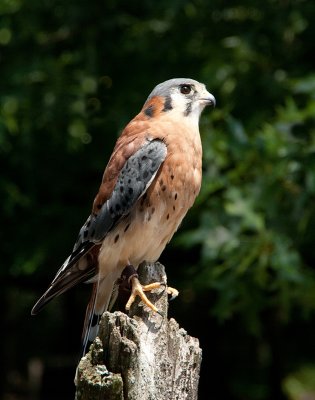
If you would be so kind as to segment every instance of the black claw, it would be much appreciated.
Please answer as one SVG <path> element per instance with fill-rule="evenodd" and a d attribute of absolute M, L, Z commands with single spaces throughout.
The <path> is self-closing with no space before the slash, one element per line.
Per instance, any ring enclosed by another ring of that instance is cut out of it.
<path fill-rule="evenodd" d="M 166 283 L 162 282 L 161 281 L 160 286 L 164 287 L 163 288 L 163 292 L 161 293 L 164 293 L 167 288 L 167 287 Z"/>
<path fill-rule="evenodd" d="M 165 317 L 165 313 L 159 310 L 157 310 L 157 313 L 164 318 Z"/>

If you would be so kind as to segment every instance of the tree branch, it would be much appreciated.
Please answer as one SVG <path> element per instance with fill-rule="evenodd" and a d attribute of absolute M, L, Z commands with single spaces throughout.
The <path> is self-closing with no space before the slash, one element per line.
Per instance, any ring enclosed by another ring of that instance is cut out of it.
<path fill-rule="evenodd" d="M 180 400 L 188 399 L 192 400 L 197 399 L 199 374 L 201 361 L 201 351 L 198 340 L 189 336 L 185 330 L 180 327 L 174 319 L 167 320 L 168 300 L 166 290 L 162 288 L 149 293 L 148 297 L 166 317 L 163 317 L 151 311 L 138 300 L 133 305 L 128 316 L 122 312 L 104 313 L 100 323 L 99 337 L 94 341 L 88 354 L 81 359 L 78 367 L 76 400 L 93 400 L 97 399 L 116 400 L 147 400 L 175 399 Z M 158 263 L 141 265 L 138 270 L 140 282 L 146 284 L 157 281 L 166 283 L 166 277 L 164 267 Z"/>

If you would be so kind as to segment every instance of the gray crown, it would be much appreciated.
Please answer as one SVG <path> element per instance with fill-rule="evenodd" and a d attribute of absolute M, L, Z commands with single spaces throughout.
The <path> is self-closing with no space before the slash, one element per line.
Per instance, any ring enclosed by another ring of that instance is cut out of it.
<path fill-rule="evenodd" d="M 149 95 L 147 100 L 148 100 L 153 97 L 156 96 L 166 97 L 170 95 L 170 89 L 177 86 L 185 84 L 191 84 L 196 85 L 201 84 L 197 81 L 192 79 L 186 78 L 174 78 L 161 83 L 157 85 Z"/>

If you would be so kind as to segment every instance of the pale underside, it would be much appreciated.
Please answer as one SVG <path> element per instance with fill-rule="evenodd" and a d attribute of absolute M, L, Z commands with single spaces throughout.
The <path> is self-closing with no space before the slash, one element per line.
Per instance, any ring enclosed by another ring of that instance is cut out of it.
<path fill-rule="evenodd" d="M 96 309 L 107 309 L 109 298 L 105 302 L 102 293 L 111 292 L 113 283 L 119 278 L 123 269 L 130 263 L 137 268 L 140 263 L 144 261 L 153 262 L 158 260 L 166 245 L 170 241 L 188 210 L 192 205 L 200 189 L 201 179 L 201 144 L 199 134 L 192 132 L 191 126 L 182 130 L 182 141 L 172 141 L 172 134 L 165 135 L 164 140 L 167 145 L 167 157 L 147 191 L 138 201 L 128 216 L 119 223 L 105 238 L 101 247 L 98 259 L 98 279 L 100 283 L 99 294 L 96 304 Z"/>

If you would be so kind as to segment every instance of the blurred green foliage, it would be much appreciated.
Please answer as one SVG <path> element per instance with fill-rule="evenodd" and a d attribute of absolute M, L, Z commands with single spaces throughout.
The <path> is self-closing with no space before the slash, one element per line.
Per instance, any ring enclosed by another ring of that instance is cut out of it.
<path fill-rule="evenodd" d="M 259 312 L 269 306 L 276 307 L 284 321 L 289 320 L 292 307 L 299 306 L 304 315 L 314 312 L 315 300 L 314 250 L 312 246 L 315 222 L 314 186 L 315 180 L 315 106 L 314 95 L 311 89 L 303 93 L 302 106 L 298 100 L 304 80 L 300 79 L 288 82 L 293 94 L 283 99 L 283 104 L 275 106 L 273 116 L 266 121 L 261 121 L 257 129 L 249 133 L 244 123 L 227 114 L 223 115 L 221 110 L 215 113 L 212 123 L 217 132 L 203 137 L 205 152 L 205 169 L 203 189 L 198 201 L 199 213 L 199 226 L 181 236 L 181 244 L 189 246 L 201 244 L 201 262 L 203 267 L 198 278 L 198 285 L 216 290 L 219 296 L 213 311 L 220 319 L 228 318 L 235 312 L 243 313 L 251 331 L 259 333 Z M 307 76 L 307 82 L 311 86 L 315 76 Z"/>
<path fill-rule="evenodd" d="M 251 362 L 245 363 L 243 375 L 234 364 L 234 375 L 227 372 L 222 384 L 230 398 L 272 399 L 272 379 L 264 378 L 265 371 L 274 367 L 277 348 L 265 332 L 268 321 L 275 325 L 275 335 L 287 327 L 300 327 L 297 343 L 307 340 L 302 334 L 314 324 L 315 297 L 314 246 L 315 218 L 315 77 L 314 69 L 315 3 L 307 0 L 226 1 L 188 0 L 158 1 L 75 1 L 45 0 L 41 1 L 1 0 L 0 5 L 0 163 L 2 172 L 0 176 L 2 265 L 0 274 L 4 287 L 2 295 L 10 313 L 4 323 L 7 334 L 11 332 L 15 320 L 26 314 L 33 301 L 47 283 L 68 253 L 79 229 L 88 214 L 104 168 L 117 136 L 126 123 L 137 113 L 151 90 L 159 82 L 174 77 L 187 76 L 204 82 L 217 99 L 217 108 L 210 115 L 206 110 L 200 122 L 204 152 L 204 174 L 202 190 L 194 208 L 167 251 L 164 262 L 174 283 L 183 289 L 183 305 L 193 313 L 182 317 L 188 327 L 197 325 L 192 316 L 198 304 L 203 303 L 204 316 L 214 331 L 225 324 L 235 324 L 242 333 L 227 338 L 237 346 L 256 337 L 256 348 L 262 348 L 269 342 L 271 357 L 250 361 L 260 365 L 260 386 L 254 385 L 250 378 Z M 315 363 L 315 354 L 302 349 L 285 358 L 276 384 L 279 388 L 286 372 L 298 369 L 303 359 Z M 209 339 L 202 342 L 203 347 L 211 346 L 213 339 L 209 332 Z M 57 321 L 65 319 L 64 311 L 57 311 Z M 11 346 L 17 346 L 17 340 L 11 339 Z M 30 345 L 29 356 L 35 352 Z"/>
<path fill-rule="evenodd" d="M 285 379 L 284 384 L 284 391 L 288 394 L 288 398 L 294 400 L 313 399 L 315 396 L 315 370 L 314 366 L 308 366 L 306 365 L 295 373 L 290 375 Z"/>

